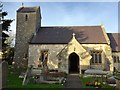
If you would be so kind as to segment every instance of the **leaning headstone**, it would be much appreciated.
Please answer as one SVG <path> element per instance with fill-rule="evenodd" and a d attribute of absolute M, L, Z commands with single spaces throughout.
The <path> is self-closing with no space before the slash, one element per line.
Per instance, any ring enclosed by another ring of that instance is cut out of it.
<path fill-rule="evenodd" d="M 33 66 L 32 66 L 28 67 L 28 68 L 25 74 L 22 85 L 27 85 L 31 77 L 31 73 Z"/>
<path fill-rule="evenodd" d="M 7 84 L 7 80 L 8 70 L 8 66 L 7 62 L 4 61 L 0 63 L 0 89 L 5 88 L 6 88 Z"/>

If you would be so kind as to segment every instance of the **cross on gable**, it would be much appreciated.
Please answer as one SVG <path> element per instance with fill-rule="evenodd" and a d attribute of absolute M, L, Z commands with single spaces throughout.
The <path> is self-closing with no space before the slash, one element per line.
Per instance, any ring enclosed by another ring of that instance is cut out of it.
<path fill-rule="evenodd" d="M 75 38 L 75 33 L 71 34 L 73 35 L 73 38 Z"/>

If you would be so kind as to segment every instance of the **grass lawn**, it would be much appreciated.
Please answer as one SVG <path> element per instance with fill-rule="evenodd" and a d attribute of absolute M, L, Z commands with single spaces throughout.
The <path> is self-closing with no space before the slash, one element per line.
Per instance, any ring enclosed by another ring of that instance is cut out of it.
<path fill-rule="evenodd" d="M 100 83 L 101 81 L 101 88 L 107 88 L 105 89 L 109 88 L 111 90 L 115 90 L 115 87 L 114 87 L 107 85 L 103 85 L 102 83 L 102 79 L 100 78 L 87 77 L 86 78 L 80 77 L 80 79 L 82 82 L 83 89 L 84 88 L 95 88 L 92 86 L 86 86 L 86 82 L 92 82 L 93 83 L 96 78 Z"/>
<path fill-rule="evenodd" d="M 24 86 L 22 84 L 23 79 L 18 78 L 18 76 L 10 71 L 9 70 L 8 79 L 8 83 L 7 88 L 13 88 L 11 89 L 18 88 L 27 88 L 25 90 L 28 88 L 30 89 L 31 88 L 41 88 L 46 90 L 47 89 L 54 90 L 58 89 L 62 90 L 63 88 L 64 87 L 60 84 L 34 84 L 31 82 Z"/>

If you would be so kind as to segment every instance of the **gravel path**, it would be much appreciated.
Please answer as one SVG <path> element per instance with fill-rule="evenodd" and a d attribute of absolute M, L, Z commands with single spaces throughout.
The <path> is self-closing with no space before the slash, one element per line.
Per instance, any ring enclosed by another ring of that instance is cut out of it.
<path fill-rule="evenodd" d="M 79 88 L 82 88 L 82 82 L 80 80 L 79 74 L 71 74 L 67 76 L 66 83 L 64 85 L 64 90 L 69 90 L 71 88 L 72 90 L 72 88 L 76 90 L 77 89 L 82 90 Z"/>

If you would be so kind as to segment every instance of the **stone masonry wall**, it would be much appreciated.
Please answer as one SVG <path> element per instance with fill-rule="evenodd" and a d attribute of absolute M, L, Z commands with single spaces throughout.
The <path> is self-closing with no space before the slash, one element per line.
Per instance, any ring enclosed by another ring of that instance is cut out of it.
<path fill-rule="evenodd" d="M 39 53 L 43 50 L 49 49 L 47 50 L 49 50 L 48 53 L 48 65 L 49 69 L 56 69 L 54 68 L 58 69 L 58 61 L 57 54 L 63 49 L 65 45 L 35 45 L 31 44 L 30 46 L 29 44 L 29 57 L 28 66 L 33 65 L 35 69 L 36 67 L 37 69 L 39 62 L 40 64 L 40 60 L 39 60 L 41 53 Z"/>
<path fill-rule="evenodd" d="M 120 52 L 113 52 L 112 55 L 114 56 L 118 56 L 119 58 L 119 63 L 118 60 L 115 64 L 114 62 L 114 67 L 118 70 L 120 70 Z M 117 58 L 116 57 L 116 59 L 117 59 Z"/>
<path fill-rule="evenodd" d="M 60 67 L 62 68 L 59 68 L 58 62 L 59 62 L 58 58 L 57 56 L 60 51 L 64 49 L 63 48 L 67 45 L 63 44 L 52 44 L 44 45 L 34 44 L 30 44 L 29 47 L 29 57 L 28 66 L 33 65 L 35 69 L 36 67 L 37 69 L 39 62 L 40 64 L 40 60 L 39 60 L 41 53 L 40 54 L 41 50 L 45 50 L 47 49 L 49 50 L 48 53 L 49 51 L 48 56 L 48 68 L 51 69 L 57 69 L 61 71 L 68 72 L 68 56 L 67 57 L 66 60 L 63 60 L 61 65 L 64 65 Z M 88 52 L 90 53 L 90 50 L 96 49 L 97 50 L 101 50 L 101 49 L 103 50 L 102 55 L 102 64 L 98 66 L 93 66 L 95 65 L 91 66 L 94 67 L 98 69 L 105 69 L 107 66 L 107 62 L 105 58 L 106 56 L 105 50 L 106 48 L 106 44 L 82 44 L 82 45 L 87 51 Z M 86 64 L 86 60 L 81 60 L 81 57 L 80 60 L 81 69 L 84 69 L 82 70 L 89 68 L 90 65 L 91 64 L 87 65 L 89 64 Z"/>

